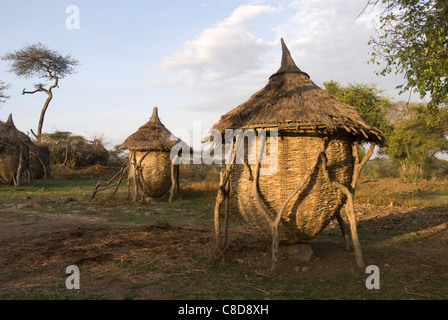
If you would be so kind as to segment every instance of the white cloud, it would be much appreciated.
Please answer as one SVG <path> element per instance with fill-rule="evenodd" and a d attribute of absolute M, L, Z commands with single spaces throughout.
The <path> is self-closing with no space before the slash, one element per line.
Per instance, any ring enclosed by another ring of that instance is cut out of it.
<path fill-rule="evenodd" d="M 219 22 L 214 26 L 206 29 L 199 34 L 197 38 L 186 42 L 183 51 L 163 58 L 162 64 L 162 68 L 177 74 L 170 80 L 172 84 L 179 83 L 180 79 L 186 80 L 190 83 L 196 84 L 203 81 L 209 85 L 211 84 L 218 83 L 222 80 L 237 76 L 242 74 L 246 71 L 256 69 L 260 67 L 260 57 L 268 51 L 275 44 L 256 37 L 252 32 L 248 23 L 254 20 L 261 15 L 275 12 L 277 8 L 267 5 L 243 5 L 234 10 L 232 14 L 227 18 Z"/>
<path fill-rule="evenodd" d="M 367 65 L 369 50 L 367 43 L 372 32 L 371 25 L 372 13 L 358 17 L 364 7 L 363 3 L 350 0 L 281 0 L 272 5 L 253 4 L 238 7 L 227 18 L 204 30 L 194 40 L 185 41 L 183 51 L 164 57 L 161 65 L 152 83 L 164 87 L 174 87 L 178 90 L 184 89 L 190 98 L 181 101 L 178 107 L 188 111 L 223 114 L 242 103 L 266 84 L 270 76 L 280 67 L 281 53 L 280 38 L 284 38 L 298 67 L 309 74 L 314 82 L 319 85 L 324 81 L 335 80 L 345 84 L 349 82 L 379 83 L 378 87 L 391 94 L 398 81 L 394 77 L 383 78 L 375 76 L 372 66 Z M 261 26 L 264 32 L 255 35 Z"/>
<path fill-rule="evenodd" d="M 297 0 L 288 4 L 284 11 L 285 13 L 284 22 L 277 27 L 278 38 L 283 37 L 292 54 L 293 58 L 300 69 L 308 73 L 313 81 L 320 85 L 324 81 L 335 80 L 345 84 L 349 82 L 377 83 L 379 88 L 386 89 L 389 94 L 397 96 L 395 86 L 401 83 L 402 79 L 391 75 L 386 78 L 375 76 L 373 67 L 366 62 L 370 59 L 370 48 L 367 43 L 374 32 L 373 25 L 377 19 L 378 11 L 369 9 L 361 14 L 366 3 L 352 0 Z"/>

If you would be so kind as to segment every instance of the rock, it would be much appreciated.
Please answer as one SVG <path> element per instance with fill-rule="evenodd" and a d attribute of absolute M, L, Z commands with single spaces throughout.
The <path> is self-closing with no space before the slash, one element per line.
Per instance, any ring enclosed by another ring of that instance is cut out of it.
<path fill-rule="evenodd" d="M 314 254 L 312 249 L 310 245 L 302 243 L 298 244 L 290 245 L 282 245 L 279 247 L 280 255 L 287 258 L 292 259 L 296 259 L 303 262 L 310 261 Z"/>
<path fill-rule="evenodd" d="M 302 272 L 306 272 L 310 270 L 310 268 L 305 266 L 305 268 L 304 266 L 301 270 Z"/>

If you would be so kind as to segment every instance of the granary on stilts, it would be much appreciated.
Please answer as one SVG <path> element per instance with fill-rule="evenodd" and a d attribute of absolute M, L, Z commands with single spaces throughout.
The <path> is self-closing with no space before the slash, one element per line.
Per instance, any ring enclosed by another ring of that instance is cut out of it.
<path fill-rule="evenodd" d="M 230 190 L 236 202 L 238 209 L 249 225 L 259 233 L 272 240 L 272 273 L 277 271 L 279 246 L 306 243 L 326 227 L 333 218 L 337 218 L 342 231 L 346 248 L 350 248 L 349 241 L 340 212 L 344 205 L 350 225 L 352 238 L 357 264 L 363 266 L 362 253 L 357 233 L 356 219 L 353 207 L 353 199 L 356 185 L 361 169 L 372 154 L 375 146 L 384 144 L 384 137 L 381 131 L 367 123 L 355 109 L 320 88 L 310 80 L 309 75 L 299 69 L 294 62 L 288 49 L 281 38 L 282 52 L 281 68 L 270 77 L 266 86 L 254 94 L 249 100 L 222 116 L 212 128 L 224 135 L 226 129 L 241 129 L 244 133 L 253 128 L 258 135 L 257 146 L 252 148 L 245 143 L 243 163 L 235 163 L 237 144 L 244 141 L 236 139 L 231 142 L 234 146 L 233 158 L 221 173 L 221 179 L 215 207 L 215 230 L 218 248 L 225 246 Z M 370 143 L 370 147 L 366 155 L 361 159 L 358 154 L 358 147 L 363 142 Z M 275 163 L 275 170 L 260 175 L 260 171 L 267 169 L 262 157 L 269 158 L 270 164 Z M 264 140 L 259 138 L 262 132 L 266 132 Z M 249 158 L 257 160 L 250 164 Z M 271 148 L 274 143 L 277 148 Z"/>
<path fill-rule="evenodd" d="M 29 162 L 30 156 L 30 151 L 37 153 L 39 152 L 38 148 L 27 135 L 17 129 L 14 124 L 11 113 L 6 122 L 0 121 L 0 183 L 5 184 L 9 184 L 21 187 L 23 175 L 27 172 L 31 180 L 32 176 Z"/>
<path fill-rule="evenodd" d="M 172 134 L 161 122 L 158 115 L 158 110 L 155 106 L 150 120 L 131 135 L 120 145 L 119 149 L 127 149 L 130 151 L 128 161 L 128 178 L 134 186 L 133 200 L 136 201 L 140 195 L 142 199 L 148 198 L 153 199 L 161 198 L 170 190 L 170 195 L 169 202 L 173 200 L 175 187 L 180 200 L 181 194 L 179 183 L 179 160 L 183 142 Z"/>

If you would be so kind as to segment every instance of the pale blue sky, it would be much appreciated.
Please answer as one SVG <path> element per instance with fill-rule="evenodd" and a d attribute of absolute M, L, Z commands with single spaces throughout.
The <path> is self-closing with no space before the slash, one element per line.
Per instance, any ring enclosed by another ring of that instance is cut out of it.
<path fill-rule="evenodd" d="M 63 54 L 69 54 L 80 61 L 77 73 L 60 81 L 60 88 L 54 89 L 54 98 L 47 112 L 43 132 L 68 131 L 88 137 L 104 135 L 109 148 L 120 143 L 148 120 L 155 105 L 159 108 L 159 116 L 166 127 L 175 133 L 180 130 L 191 132 L 194 125 L 200 124 L 202 132 L 206 132 L 222 115 L 245 101 L 267 83 L 269 76 L 278 69 L 281 58 L 279 39 L 284 38 L 297 65 L 317 84 L 333 79 L 344 84 L 351 82 L 375 83 L 395 99 L 408 99 L 408 95 L 399 98 L 394 87 L 401 83 L 398 77 L 378 77 L 374 75 L 374 68 L 366 63 L 370 56 L 367 42 L 372 31 L 372 19 L 374 12 L 356 19 L 364 6 L 364 1 L 342 0 L 315 0 L 239 1 L 235 0 L 100 1 L 59 0 L 23 1 L 0 0 L 0 55 L 38 41 Z M 0 60 L 0 79 L 13 85 L 6 93 L 12 97 L 0 108 L 0 119 L 4 121 L 11 112 L 17 127 L 25 133 L 35 128 L 46 94 L 21 95 L 22 88 L 31 89 L 36 80 L 22 80 L 7 72 L 8 64 Z M 80 29 L 66 29 L 66 8 L 70 5 L 78 6 L 80 14 Z"/>

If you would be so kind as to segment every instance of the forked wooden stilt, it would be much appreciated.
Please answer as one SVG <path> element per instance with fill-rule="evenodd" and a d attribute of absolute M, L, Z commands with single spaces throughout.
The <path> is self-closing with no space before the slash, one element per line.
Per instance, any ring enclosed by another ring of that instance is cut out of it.
<path fill-rule="evenodd" d="M 327 158 L 324 152 L 321 154 L 322 168 L 327 183 L 343 192 L 346 197 L 346 213 L 350 223 L 350 228 L 357 265 L 360 267 L 364 267 L 364 263 L 361 246 L 358 236 L 357 229 L 357 221 L 354 209 L 354 197 L 356 185 L 362 168 L 373 153 L 375 145 L 372 143 L 368 151 L 361 161 L 359 161 L 358 150 L 357 152 L 358 143 L 354 142 L 352 145 L 352 149 L 355 163 L 351 184 L 349 188 L 336 181 L 331 181 L 327 167 Z M 337 216 L 338 221 L 343 219 Z"/>
<path fill-rule="evenodd" d="M 275 216 L 275 220 L 271 217 L 262 201 L 259 189 L 259 180 L 261 159 L 266 143 L 265 139 L 257 155 L 257 159 L 253 184 L 254 195 L 256 199 L 258 207 L 263 214 L 270 228 L 272 239 L 271 275 L 276 275 L 278 271 L 279 242 L 279 225 L 285 209 L 292 198 L 296 196 L 300 192 L 315 170 L 318 164 L 321 154 L 325 151 L 327 143 L 325 138 L 318 152 L 317 156 L 311 167 L 307 171 L 295 190 L 287 197 L 282 206 Z"/>

